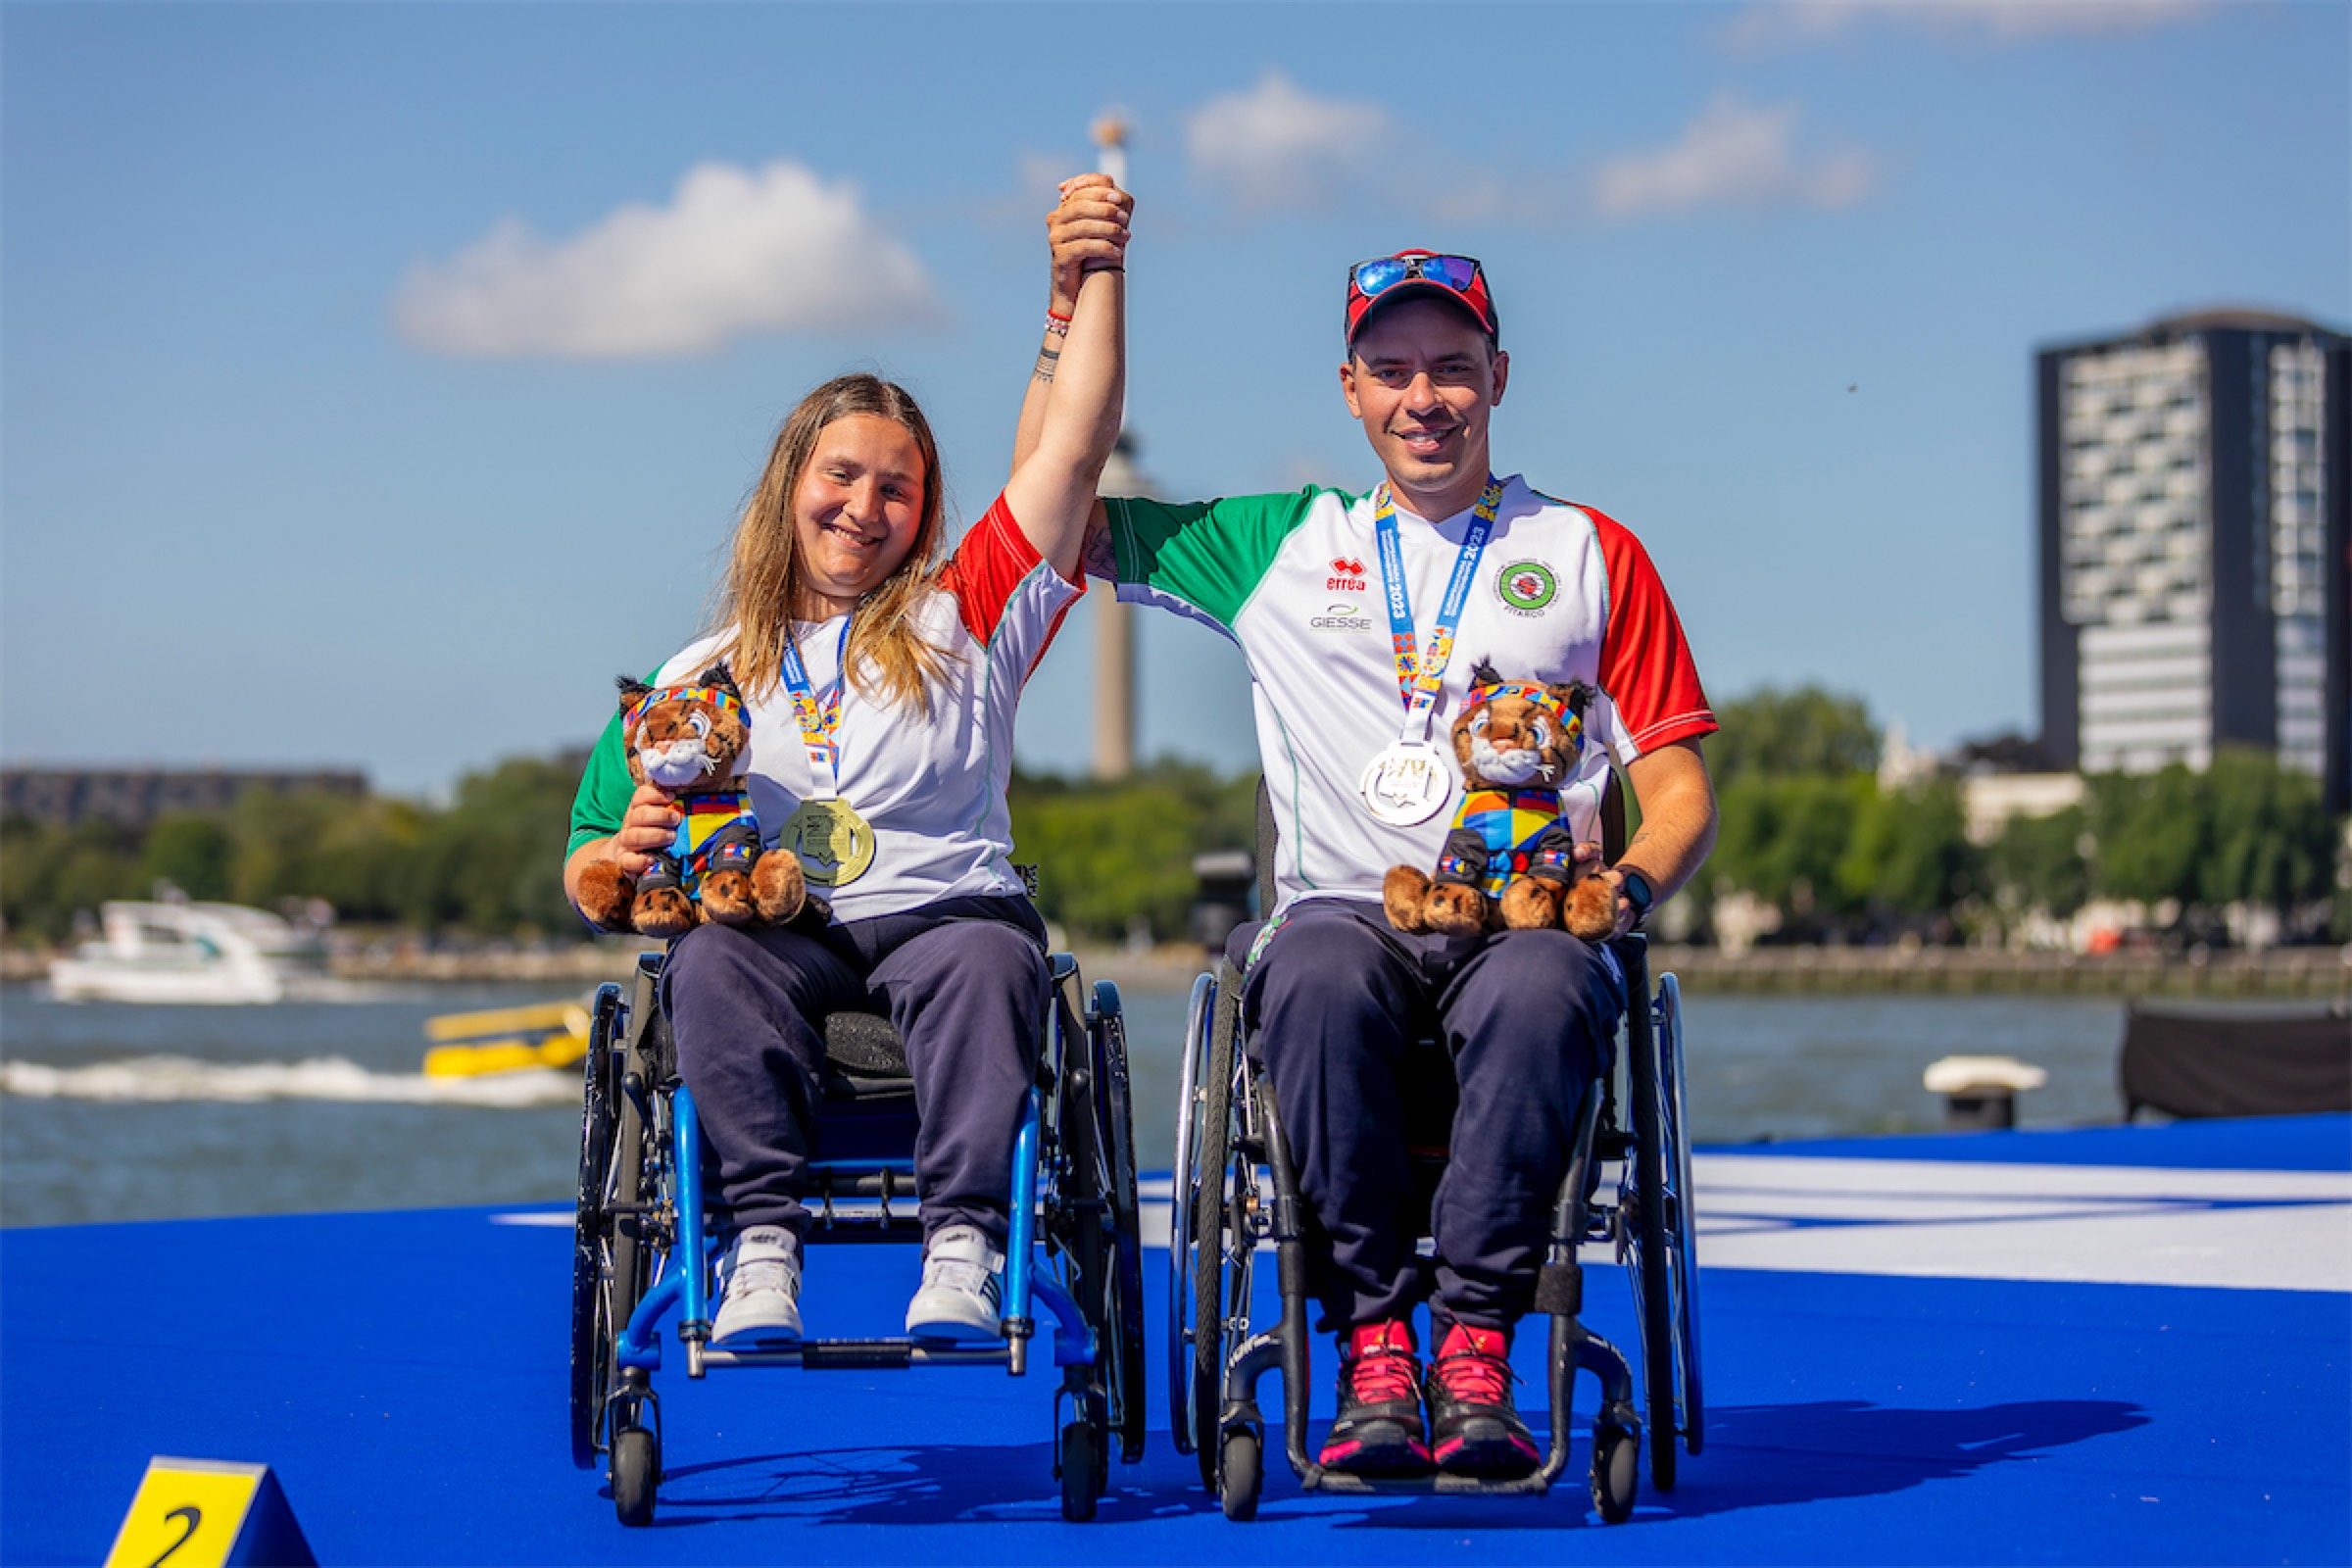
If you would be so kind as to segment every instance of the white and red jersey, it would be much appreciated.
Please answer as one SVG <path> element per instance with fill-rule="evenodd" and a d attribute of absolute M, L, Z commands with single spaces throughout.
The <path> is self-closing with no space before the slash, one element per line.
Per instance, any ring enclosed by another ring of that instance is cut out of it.
<path fill-rule="evenodd" d="M 906 911 L 951 896 L 1021 894 L 1025 886 L 1009 860 L 1012 846 L 1006 799 L 1018 698 L 1082 585 L 1063 577 L 1037 554 L 1001 497 L 963 538 L 914 613 L 920 634 L 948 655 L 946 675 L 929 687 L 930 712 L 872 702 L 839 668 L 845 617 L 794 624 L 794 634 L 811 688 L 819 697 L 840 685 L 838 792 L 875 830 L 871 866 L 846 886 L 819 890 L 843 920 Z M 767 847 L 814 786 L 789 690 L 779 686 L 746 702 L 752 739 L 742 770 Z M 573 808 L 571 847 L 617 830 L 632 791 L 616 716 L 592 754 Z M 715 635 L 700 639 L 667 661 L 650 678 L 657 687 L 689 679 L 706 669 L 723 640 Z"/>
<path fill-rule="evenodd" d="M 1435 865 L 1449 814 L 1407 828 L 1378 822 L 1362 805 L 1357 785 L 1371 757 L 1398 740 L 1404 719 L 1374 531 L 1372 498 L 1311 487 L 1297 493 L 1176 505 L 1115 498 L 1107 502 L 1121 600 L 1161 605 L 1204 621 L 1240 645 L 1251 672 L 1261 761 L 1280 831 L 1277 883 L 1283 904 L 1310 895 L 1378 899 L 1382 876 L 1391 864 Z M 1597 688 L 1581 770 L 1562 791 L 1563 813 L 1578 841 L 1597 841 L 1596 813 L 1612 752 L 1620 761 L 1717 728 L 1675 611 L 1646 554 L 1631 532 L 1599 512 L 1554 500 L 1509 478 L 1460 619 L 1429 738 L 1450 756 L 1449 723 L 1482 658 L 1507 679 L 1582 680 Z M 1399 538 L 1418 651 L 1426 648 L 1472 512 L 1432 522 L 1398 510 Z"/>

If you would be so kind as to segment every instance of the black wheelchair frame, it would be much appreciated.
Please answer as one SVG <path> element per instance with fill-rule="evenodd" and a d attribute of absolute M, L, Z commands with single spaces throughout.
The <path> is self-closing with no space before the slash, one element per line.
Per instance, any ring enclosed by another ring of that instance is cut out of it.
<path fill-rule="evenodd" d="M 1198 1454 L 1201 1479 L 1232 1520 L 1254 1518 L 1262 1485 L 1264 1422 L 1255 1384 L 1268 1369 L 1281 1373 L 1286 1456 L 1304 1491 L 1536 1494 L 1546 1493 L 1568 1468 L 1575 1372 L 1591 1371 L 1600 1384 L 1591 1465 L 1591 1494 L 1603 1520 L 1620 1523 L 1634 1510 L 1643 1426 L 1626 1354 L 1583 1325 L 1582 1244 L 1609 1243 L 1630 1271 L 1639 1333 L 1652 1484 L 1671 1491 L 1680 1449 L 1697 1456 L 1704 1439 L 1679 981 L 1669 972 L 1650 991 L 1645 939 L 1638 932 L 1609 945 L 1625 974 L 1628 1004 L 1622 1044 L 1581 1106 L 1577 1146 L 1552 1206 L 1549 1250 L 1536 1285 L 1536 1313 L 1548 1319 L 1549 1451 L 1534 1474 L 1514 1481 L 1454 1476 L 1369 1479 L 1323 1469 L 1307 1453 L 1310 1320 L 1305 1213 L 1271 1082 L 1243 1038 L 1241 973 L 1225 957 L 1194 984 L 1181 1074 L 1170 1250 L 1169 1330 L 1171 1431 L 1179 1450 Z M 1426 1042 L 1408 1102 L 1437 1105 L 1446 1120 L 1413 1135 L 1416 1181 L 1424 1204 L 1443 1167 L 1445 1125 L 1450 1118 L 1451 1066 L 1440 1045 Z M 1251 1332 L 1254 1254 L 1269 1243 L 1275 1253 L 1281 1318 L 1273 1328 Z M 1622 806 L 1611 789 L 1603 802 L 1604 844 L 1612 860 L 1622 840 Z M 1259 866 L 1271 867 L 1270 821 L 1261 792 Z M 1620 1162 L 1615 1201 L 1600 1197 L 1602 1162 Z M 1272 907 L 1270 877 L 1261 871 L 1261 907 Z"/>
<path fill-rule="evenodd" d="M 714 1367 L 796 1366 L 811 1371 L 992 1364 L 1026 1373 L 1038 1300 L 1054 1314 L 1055 1466 L 1065 1519 L 1090 1520 L 1106 1489 L 1113 1438 L 1123 1463 L 1141 1458 L 1146 1418 L 1140 1237 L 1124 1023 L 1116 987 L 1102 981 L 1087 992 L 1071 956 L 1054 955 L 1038 1076 L 1014 1148 L 1002 1343 L 952 1347 L 902 1336 L 808 1341 L 778 1349 L 727 1350 L 710 1346 L 714 1214 L 705 1196 L 699 1120 L 657 1000 L 662 956 L 642 954 L 629 994 L 610 983 L 597 993 L 586 1058 L 571 1311 L 570 1436 L 574 1462 L 587 1469 L 604 1460 L 617 1515 L 624 1526 L 650 1523 L 662 1471 L 660 1402 L 651 1379 L 662 1363 L 661 1322 L 674 1307 L 690 1379 Z M 903 1049 L 887 1018 L 841 1012 L 825 1019 L 827 1065 L 807 1201 L 816 1213 L 806 1242 L 921 1242 L 912 1170 L 913 1100 Z"/>

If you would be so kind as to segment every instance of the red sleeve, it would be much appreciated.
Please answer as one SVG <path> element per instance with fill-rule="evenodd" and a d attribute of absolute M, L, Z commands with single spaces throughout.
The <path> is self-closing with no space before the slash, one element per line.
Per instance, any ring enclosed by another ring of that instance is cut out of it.
<path fill-rule="evenodd" d="M 971 636 L 985 647 L 993 638 L 1021 584 L 1046 563 L 1017 523 L 1002 492 L 988 511 L 965 534 L 943 570 L 942 583 L 956 598 L 960 618 Z M 1042 657 L 1068 607 L 1064 605 L 1038 653 Z M 1081 596 L 1086 585 L 1083 574 L 1070 580 Z"/>
<path fill-rule="evenodd" d="M 1598 664 L 1598 683 L 1613 703 L 1625 734 L 1639 755 L 1674 742 L 1710 733 L 1720 728 L 1705 698 L 1679 617 L 1647 553 L 1628 529 L 1595 510 L 1585 508 L 1596 529 L 1608 582 L 1608 613 Z"/>

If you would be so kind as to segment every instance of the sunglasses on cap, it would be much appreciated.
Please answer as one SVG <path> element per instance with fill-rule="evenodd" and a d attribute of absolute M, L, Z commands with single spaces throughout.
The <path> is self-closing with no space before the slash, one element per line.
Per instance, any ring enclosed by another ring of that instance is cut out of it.
<path fill-rule="evenodd" d="M 1407 250 L 1392 256 L 1358 262 L 1349 269 L 1347 310 L 1347 329 L 1349 345 L 1369 309 L 1384 297 L 1403 288 L 1436 289 L 1468 311 L 1490 338 L 1497 334 L 1496 321 L 1490 291 L 1478 259 Z"/>
<path fill-rule="evenodd" d="M 1356 263 L 1349 270 L 1350 285 L 1368 299 L 1375 299 L 1397 284 L 1412 279 L 1428 279 L 1455 292 L 1466 292 L 1483 275 L 1480 264 L 1475 258 L 1429 254 L 1405 254 Z"/>

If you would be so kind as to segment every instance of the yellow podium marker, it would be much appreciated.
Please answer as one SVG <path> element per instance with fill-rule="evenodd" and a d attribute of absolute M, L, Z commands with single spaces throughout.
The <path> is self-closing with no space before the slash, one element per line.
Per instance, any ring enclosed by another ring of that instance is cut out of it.
<path fill-rule="evenodd" d="M 277 1481 L 267 1465 L 157 1456 L 152 1459 L 106 1560 L 106 1568 L 315 1568 L 316 1560 Z"/>

